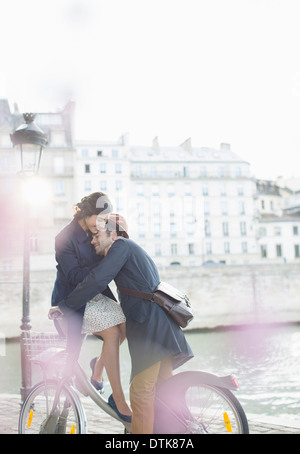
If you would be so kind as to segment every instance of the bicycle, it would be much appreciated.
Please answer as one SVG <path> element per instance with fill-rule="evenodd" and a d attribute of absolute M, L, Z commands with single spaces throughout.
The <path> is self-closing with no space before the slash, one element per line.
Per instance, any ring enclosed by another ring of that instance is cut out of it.
<path fill-rule="evenodd" d="M 87 434 L 87 421 L 85 413 L 79 394 L 90 397 L 99 408 L 123 424 L 125 434 L 131 434 L 131 424 L 120 419 L 109 404 L 96 390 L 90 382 L 77 360 L 72 363 L 72 372 L 63 377 L 63 371 L 66 367 L 68 355 L 65 349 L 66 340 L 55 333 L 36 333 L 28 331 L 23 337 L 28 356 L 31 362 L 40 366 L 43 372 L 43 380 L 35 385 L 22 405 L 19 420 L 19 434 Z M 198 371 L 188 371 L 178 373 L 161 385 L 156 392 L 154 434 L 248 434 L 249 430 L 247 418 L 241 405 L 232 392 L 238 388 L 237 380 L 232 376 L 219 377 L 209 373 Z M 55 369 L 56 378 L 50 377 Z"/>

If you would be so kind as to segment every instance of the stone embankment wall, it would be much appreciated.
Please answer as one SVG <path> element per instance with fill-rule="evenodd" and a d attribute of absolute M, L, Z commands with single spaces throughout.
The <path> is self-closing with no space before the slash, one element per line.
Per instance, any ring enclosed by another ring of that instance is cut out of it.
<path fill-rule="evenodd" d="M 190 268 L 172 267 L 160 270 L 161 279 L 187 292 L 191 300 L 195 316 L 193 322 L 189 325 L 189 329 L 198 329 L 258 323 L 271 323 L 300 322 L 300 265 L 284 265 L 222 266 L 210 266 Z M 22 273 L 17 273 L 3 273 L 0 278 L 0 335 L 7 338 L 19 336 L 22 314 Z M 53 324 L 47 318 L 53 284 L 55 277 L 55 271 L 31 271 L 30 312 L 32 329 L 36 331 L 42 330 L 47 331 L 53 330 Z"/>

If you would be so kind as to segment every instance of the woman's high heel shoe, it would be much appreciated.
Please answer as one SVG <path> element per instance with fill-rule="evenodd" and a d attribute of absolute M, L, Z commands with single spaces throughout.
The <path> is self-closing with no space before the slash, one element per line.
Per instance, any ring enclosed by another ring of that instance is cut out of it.
<path fill-rule="evenodd" d="M 99 391 L 101 395 L 102 394 L 104 393 L 104 386 L 103 381 L 99 382 L 91 378 L 90 381 L 97 391 Z M 96 362 L 97 360 L 97 356 L 90 361 L 90 366 L 92 371 L 92 375 L 93 375 Z"/>
<path fill-rule="evenodd" d="M 110 395 L 108 399 L 108 402 L 109 404 L 117 414 L 119 418 L 126 422 L 127 422 L 131 423 L 132 417 L 128 415 L 124 415 L 119 412 L 116 405 L 112 395 Z"/>

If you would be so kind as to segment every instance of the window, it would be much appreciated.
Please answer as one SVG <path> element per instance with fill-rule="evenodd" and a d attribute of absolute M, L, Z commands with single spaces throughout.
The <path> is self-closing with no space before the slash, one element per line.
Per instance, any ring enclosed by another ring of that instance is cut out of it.
<path fill-rule="evenodd" d="M 90 180 L 86 180 L 84 183 L 84 191 L 91 191 L 91 182 Z"/>
<path fill-rule="evenodd" d="M 100 172 L 101 174 L 105 174 L 106 172 L 106 165 L 105 163 L 101 163 L 100 166 Z"/>
<path fill-rule="evenodd" d="M 246 234 L 246 222 L 240 222 L 240 231 L 242 236 L 245 236 Z"/>
<path fill-rule="evenodd" d="M 171 255 L 177 255 L 177 244 L 171 244 Z"/>
<path fill-rule="evenodd" d="M 200 176 L 202 177 L 206 177 L 207 173 L 206 171 L 206 167 L 205 166 L 201 166 L 200 169 Z"/>
<path fill-rule="evenodd" d="M 160 203 L 153 203 L 152 206 L 152 215 L 155 216 L 160 216 Z"/>
<path fill-rule="evenodd" d="M 241 167 L 237 166 L 239 167 L 236 167 L 236 177 L 241 177 L 242 173 Z"/>
<path fill-rule="evenodd" d="M 160 237 L 160 223 L 156 223 L 153 225 L 154 229 L 154 237 Z"/>
<path fill-rule="evenodd" d="M 187 245 L 189 246 L 188 247 L 189 255 L 193 255 L 195 254 L 195 250 L 194 245 L 195 244 L 191 243 Z"/>
<path fill-rule="evenodd" d="M 259 237 L 262 237 L 267 235 L 267 229 L 264 227 L 260 227 L 259 230 Z"/>
<path fill-rule="evenodd" d="M 184 195 L 187 196 L 191 195 L 192 194 L 191 185 L 190 183 L 185 183 L 184 188 Z"/>
<path fill-rule="evenodd" d="M 112 149 L 112 158 L 118 158 L 119 154 L 119 150 L 117 149 Z"/>
<path fill-rule="evenodd" d="M 169 183 L 167 188 L 168 196 L 174 196 L 175 194 L 175 187 L 173 183 Z"/>
<path fill-rule="evenodd" d="M 85 164 L 85 173 L 90 173 L 90 164 Z"/>
<path fill-rule="evenodd" d="M 157 176 L 157 171 L 156 166 L 151 166 L 150 171 L 150 177 L 152 178 L 156 178 Z"/>
<path fill-rule="evenodd" d="M 193 235 L 195 230 L 195 222 L 188 222 L 186 225 L 186 231 L 187 235 Z"/>
<path fill-rule="evenodd" d="M 242 185 L 238 185 L 237 190 L 238 197 L 239 196 L 243 196 L 244 194 L 244 189 Z"/>
<path fill-rule="evenodd" d="M 276 256 L 278 257 L 282 257 L 282 246 L 281 244 L 277 244 L 276 247 Z"/>
<path fill-rule="evenodd" d="M 228 215 L 228 203 L 224 201 L 222 202 L 221 203 L 221 214 L 224 215 Z"/>
<path fill-rule="evenodd" d="M 229 235 L 229 231 L 228 222 L 223 222 L 223 234 L 224 236 L 228 236 Z"/>
<path fill-rule="evenodd" d="M 206 220 L 204 225 L 205 235 L 206 237 L 211 236 L 210 223 L 210 222 Z"/>
<path fill-rule="evenodd" d="M 116 163 L 118 164 L 115 164 L 115 173 L 117 174 L 121 174 L 122 172 L 122 165 L 120 163 Z"/>
<path fill-rule="evenodd" d="M 218 176 L 222 178 L 225 176 L 225 168 L 222 166 L 218 168 Z"/>
<path fill-rule="evenodd" d="M 138 235 L 140 238 L 144 238 L 145 237 L 145 233 L 146 227 L 145 229 L 145 224 L 141 223 L 138 226 Z"/>
<path fill-rule="evenodd" d="M 123 210 L 123 199 L 120 197 L 116 197 L 115 202 L 116 207 L 116 211 L 119 212 Z"/>
<path fill-rule="evenodd" d="M 209 202 L 205 201 L 204 204 L 204 213 L 205 215 L 209 215 L 210 213 L 210 206 Z"/>
<path fill-rule="evenodd" d="M 267 256 L 267 245 L 261 245 L 261 256 L 262 258 L 266 258 Z"/>
<path fill-rule="evenodd" d="M 230 252 L 230 244 L 229 242 L 225 242 L 224 245 L 224 252 L 225 254 L 229 254 Z"/>
<path fill-rule="evenodd" d="M 299 234 L 298 230 L 298 226 L 293 226 L 293 235 L 298 235 Z"/>
<path fill-rule="evenodd" d="M 155 244 L 155 256 L 161 256 L 161 245 L 159 244 Z"/>
<path fill-rule="evenodd" d="M 247 253 L 248 251 L 248 247 L 247 242 L 242 242 L 242 251 L 243 253 Z"/>
<path fill-rule="evenodd" d="M 9 170 L 9 161 L 8 156 L 2 156 L 1 159 L 0 169 L 3 171 L 5 171 Z"/>
<path fill-rule="evenodd" d="M 64 181 L 55 181 L 55 195 L 59 196 L 64 195 L 65 191 L 64 186 Z"/>
<path fill-rule="evenodd" d="M 183 173 L 184 177 L 189 177 L 190 172 L 189 171 L 189 167 L 186 167 L 186 165 L 183 169 Z"/>
<path fill-rule="evenodd" d="M 65 161 L 63 156 L 57 156 L 55 157 L 54 158 L 54 172 L 55 174 L 59 174 L 64 173 L 64 167 Z"/>
<path fill-rule="evenodd" d="M 102 150 L 97 150 L 97 157 L 102 157 L 103 155 L 103 154 Z"/>
<path fill-rule="evenodd" d="M 83 158 L 87 158 L 88 156 L 88 150 L 86 149 L 82 149 L 81 152 L 81 157 Z"/>
<path fill-rule="evenodd" d="M 241 215 L 245 214 L 245 203 L 243 202 L 239 202 L 239 214 Z"/>
<path fill-rule="evenodd" d="M 176 228 L 176 224 L 173 222 L 171 222 L 170 225 L 170 234 L 171 236 L 175 236 L 177 235 Z"/>
<path fill-rule="evenodd" d="M 100 183 L 100 191 L 104 192 L 107 191 L 107 181 L 103 180 L 101 180 Z"/>
<path fill-rule="evenodd" d="M 137 195 L 143 196 L 144 194 L 144 184 L 140 183 L 139 183 L 136 185 Z"/>
<path fill-rule="evenodd" d="M 281 236 L 281 228 L 279 227 L 274 227 L 274 235 L 277 236 Z"/>
<path fill-rule="evenodd" d="M 224 183 L 223 182 L 220 186 L 220 195 L 222 196 L 226 196 L 227 192 L 226 188 L 226 184 Z"/>
<path fill-rule="evenodd" d="M 211 255 L 212 253 L 212 244 L 213 243 L 210 242 L 206 243 L 206 253 L 207 255 Z"/>
<path fill-rule="evenodd" d="M 139 218 L 143 216 L 144 216 L 144 203 L 142 202 L 138 202 L 137 205 L 137 210 L 138 216 Z"/>
<path fill-rule="evenodd" d="M 159 185 L 155 183 L 151 185 L 152 195 L 153 196 L 158 196 L 159 194 Z"/>
<path fill-rule="evenodd" d="M 209 192 L 208 191 L 208 186 L 206 185 L 202 185 L 202 195 L 204 196 L 208 196 Z"/>
<path fill-rule="evenodd" d="M 117 181 L 116 179 L 115 184 L 116 191 L 121 191 L 122 189 L 122 181 L 118 180 Z"/>
<path fill-rule="evenodd" d="M 60 147 L 65 146 L 65 132 L 63 131 L 52 131 L 51 134 L 51 145 L 54 147 Z"/>
<path fill-rule="evenodd" d="M 296 245 L 294 246 L 295 254 L 295 258 L 299 258 L 300 256 L 300 245 Z"/>
<path fill-rule="evenodd" d="M 140 177 L 142 176 L 142 167 L 140 165 L 136 165 L 138 166 L 135 166 L 135 175 L 133 176 Z"/>

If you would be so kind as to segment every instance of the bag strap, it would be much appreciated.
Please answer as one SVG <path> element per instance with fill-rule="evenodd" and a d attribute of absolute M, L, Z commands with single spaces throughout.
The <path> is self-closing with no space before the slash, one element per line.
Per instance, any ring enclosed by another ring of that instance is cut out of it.
<path fill-rule="evenodd" d="M 135 290 L 117 286 L 117 288 L 120 292 L 121 293 L 128 295 L 128 296 L 139 297 L 143 299 L 151 301 L 153 297 L 153 294 Z"/>

